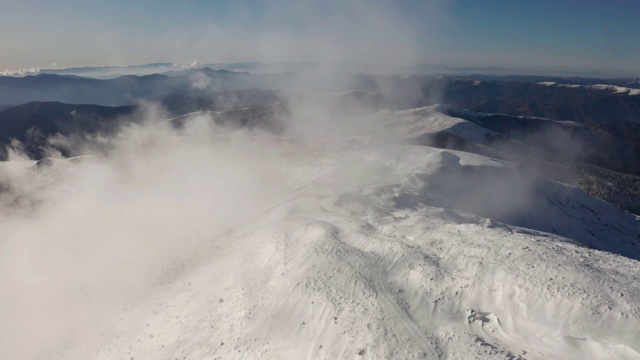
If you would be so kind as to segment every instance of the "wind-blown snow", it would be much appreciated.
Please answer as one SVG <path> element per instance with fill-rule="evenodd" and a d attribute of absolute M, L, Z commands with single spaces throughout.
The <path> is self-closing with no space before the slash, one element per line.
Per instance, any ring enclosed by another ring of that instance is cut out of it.
<path fill-rule="evenodd" d="M 92 274 L 96 282 L 113 279 L 141 286 L 131 297 L 126 287 L 98 284 L 102 292 L 95 293 L 91 281 L 65 285 L 82 306 L 70 313 L 84 315 L 54 339 L 26 350 L 16 347 L 11 327 L 3 324 L 0 357 L 86 359 L 371 359 L 440 358 L 463 359 L 640 359 L 640 223 L 637 217 L 589 196 L 577 189 L 525 172 L 511 164 L 478 155 L 419 146 L 331 141 L 332 147 L 276 145 L 269 141 L 246 146 L 251 137 L 233 136 L 219 144 L 199 128 L 187 129 L 187 135 L 151 135 L 144 129 L 126 138 L 119 152 L 105 156 L 79 158 L 62 173 L 72 179 L 91 174 L 90 181 L 71 181 L 57 197 L 46 223 L 36 230 L 29 229 L 29 216 L 14 223 L 0 221 L 0 230 L 17 238 L 27 233 L 47 237 L 50 231 L 76 238 L 86 234 L 83 229 L 97 226 L 80 222 L 85 211 L 103 216 L 92 244 L 109 238 L 113 245 L 94 245 L 109 250 L 88 259 L 100 263 L 114 257 L 110 271 L 124 272 L 125 280 L 103 273 Z M 445 130 L 471 140 L 484 137 L 488 133 L 474 124 L 442 114 L 437 106 L 373 116 L 406 138 Z M 41 249 L 3 239 L 3 250 L 22 249 L 15 259 L 4 259 L 0 289 L 38 288 L 35 283 L 15 284 L 14 271 L 33 271 L 19 261 L 46 257 L 49 242 Z M 63 241 L 51 254 L 63 254 L 71 261 L 93 254 L 85 247 Z M 2 314 L 29 310 L 27 318 L 50 315 L 36 307 L 17 304 L 4 297 Z M 108 290 L 117 300 L 102 317 L 102 298 Z M 28 298 L 30 306 L 46 299 Z M 373 122 L 375 135 L 384 124 Z M 117 165 L 115 172 L 106 166 L 112 161 Z M 133 270 L 131 283 L 125 270 Z M 59 271 L 63 264 L 51 260 Z M 38 174 L 48 177 L 46 167 Z M 30 322 L 18 326 L 22 332 Z"/>
<path fill-rule="evenodd" d="M 491 207 L 495 196 L 517 197 L 518 187 L 507 180 L 488 193 L 485 188 L 466 189 L 467 183 L 431 181 L 441 175 L 463 178 L 467 170 L 490 177 L 510 169 L 505 164 L 480 156 L 421 147 L 397 146 L 351 150 L 290 159 L 290 195 L 256 217 L 216 238 L 161 279 L 160 284 L 147 298 L 126 308 L 120 317 L 109 322 L 105 334 L 84 334 L 64 355 L 69 358 L 244 358 L 255 359 L 310 358 L 503 358 L 640 359 L 640 293 L 638 260 L 589 248 L 583 242 L 594 241 L 580 231 L 599 231 L 600 246 L 635 251 L 630 255 L 637 259 L 638 219 L 627 213 L 616 213 L 612 206 L 589 198 L 578 190 L 540 179 L 539 193 L 527 194 L 523 201 L 532 201 L 531 213 L 555 207 L 575 218 L 574 240 L 473 215 L 460 209 Z M 457 190 L 465 194 L 461 199 L 455 199 Z M 470 196 L 476 204 L 463 204 Z M 599 229 L 607 222 L 610 230 Z"/>

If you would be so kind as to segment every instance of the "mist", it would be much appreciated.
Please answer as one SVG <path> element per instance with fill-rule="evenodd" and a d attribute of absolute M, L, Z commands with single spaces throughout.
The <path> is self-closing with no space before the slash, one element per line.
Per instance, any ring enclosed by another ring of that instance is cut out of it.
<path fill-rule="evenodd" d="M 559 123 L 539 131 L 527 126 L 511 137 L 488 125 L 493 115 L 512 125 L 514 119 L 441 105 L 450 79 L 413 77 L 397 74 L 362 75 L 358 64 L 418 64 L 462 55 L 442 44 L 440 25 L 449 24 L 449 0 L 420 5 L 411 18 L 387 1 L 261 2 L 258 16 L 248 2 L 211 20 L 179 6 L 169 15 L 148 13 L 132 2 L 122 14 L 101 6 L 91 10 L 71 0 L 81 14 L 106 13 L 96 26 L 88 16 L 44 36 L 41 28 L 24 30 L 36 39 L 28 52 L 13 44 L 6 49 L 17 51 L 7 68 L 43 66 L 35 60 L 59 64 L 126 64 L 156 61 L 211 61 L 315 62 L 312 72 L 254 74 L 229 80 L 224 72 L 185 71 L 173 89 L 184 93 L 140 92 L 139 99 L 117 86 L 112 92 L 123 108 L 95 127 L 93 113 L 79 121 L 73 104 L 51 119 L 75 129 L 54 128 L 48 137 L 29 127 L 24 143 L 14 140 L 2 152 L 9 160 L 0 164 L 0 356 L 9 359 L 46 359 L 77 350 L 113 358 L 112 350 L 131 359 L 153 358 L 150 348 L 165 355 L 240 354 L 249 356 L 336 358 L 366 356 L 386 358 L 457 355 L 473 359 L 471 349 L 488 349 L 506 358 L 516 358 L 533 338 L 552 337 L 553 349 L 566 350 L 565 337 L 586 354 L 592 338 L 598 346 L 624 344 L 588 333 L 590 317 L 603 313 L 565 309 L 576 302 L 606 313 L 605 325 L 623 317 L 609 304 L 637 304 L 637 291 L 605 303 L 613 286 L 583 269 L 608 261 L 614 270 L 639 259 L 637 218 L 580 190 L 539 175 L 547 161 L 557 168 L 581 161 L 613 163 L 589 146 L 597 136 Z M 190 312 L 194 330 L 185 341 L 169 307 L 154 307 L 176 293 L 186 295 L 175 307 L 206 306 L 207 322 Z M 168 335 L 155 343 L 144 331 L 127 340 L 129 310 L 135 309 L 145 325 Z M 110 100 L 86 90 L 73 99 Z M 35 12 L 43 27 L 54 26 L 46 12 Z M 79 28 L 98 29 L 90 35 L 72 42 Z M 611 270 L 620 285 L 633 277 Z M 11 3 L 11 9 L 30 9 L 35 5 Z M 629 317 L 618 328 L 636 326 Z M 545 262 L 538 278 L 531 269 Z M 531 158 L 543 165 L 523 167 Z M 622 332 L 622 339 L 634 338 L 633 331 Z M 59 97 L 63 88 L 45 91 Z M 162 96 L 176 97 L 162 106 Z M 155 20 L 146 27 L 138 18 Z M 540 306 L 539 295 L 551 300 Z M 237 249 L 223 243 L 237 240 Z M 628 169 L 628 162 L 614 163 Z"/>
<path fill-rule="evenodd" d="M 637 259 L 640 254 L 631 244 L 637 220 L 579 191 L 507 163 L 478 155 L 422 146 L 415 139 L 436 135 L 482 144 L 490 130 L 446 114 L 448 106 L 433 106 L 397 111 L 393 96 L 380 92 L 349 91 L 334 93 L 299 91 L 266 106 L 241 107 L 241 98 L 225 97 L 225 111 L 200 111 L 176 117 L 157 103 L 144 102 L 115 122 L 119 127 L 91 134 L 53 135 L 46 140 L 43 159 L 30 159 L 24 145 L 14 141 L 6 151 L 9 158 L 0 171 L 0 312 L 0 354 L 10 359 L 37 359 L 79 348 L 90 354 L 110 347 L 112 324 L 128 316 L 122 311 L 139 306 L 205 267 L 218 275 L 196 289 L 204 291 L 217 282 L 239 281 L 240 301 L 255 301 L 260 317 L 287 319 L 264 308 L 256 291 L 275 291 L 288 283 L 279 276 L 294 276 L 289 282 L 315 272 L 309 264 L 325 270 L 334 264 L 323 257 L 317 263 L 306 263 L 307 256 L 323 253 L 317 248 L 295 250 L 302 254 L 292 262 L 264 260 L 259 251 L 277 252 L 311 244 L 319 227 L 322 241 L 337 242 L 335 236 L 345 236 L 338 248 L 353 240 L 347 227 L 340 233 L 327 221 L 347 213 L 345 223 L 363 230 L 355 238 L 363 244 L 369 243 L 368 227 L 381 226 L 376 234 L 385 234 L 410 213 L 423 219 L 408 227 L 418 229 L 425 223 L 451 222 L 451 226 L 473 225 L 507 234 L 514 232 L 538 235 L 543 231 L 560 244 L 566 241 Z M 233 258 L 218 265 L 214 260 L 220 241 L 243 241 L 241 236 L 225 236 L 256 223 L 268 229 L 263 238 L 260 230 L 247 253 L 258 252 L 259 266 Z M 264 271 L 271 282 L 263 288 L 240 276 L 232 277 L 230 272 Z M 311 215 L 311 224 L 269 213 L 283 204 L 301 219 Z M 228 314 L 206 331 L 224 332 Z M 326 81 L 324 74 L 305 74 L 305 82 Z M 391 88 L 381 76 L 371 86 L 374 90 Z M 615 243 L 606 241 L 613 229 L 622 229 Z M 363 270 L 344 282 L 352 285 L 354 276 L 364 276 L 377 270 Z M 279 250 L 279 239 L 298 239 Z M 342 253 L 367 257 L 368 249 Z M 551 138 L 568 142 L 568 134 L 562 133 Z M 285 313 L 298 306 L 279 303 Z M 318 209 L 327 212 L 316 219 L 311 214 Z M 377 256 L 364 262 L 370 266 L 380 260 Z M 511 145 L 506 143 L 497 149 L 508 152 Z M 162 314 L 153 314 L 154 321 L 163 321 Z M 278 266 L 295 267 L 285 273 Z M 343 288 L 336 293 L 348 294 L 350 290 Z M 338 266 L 352 266 L 341 260 Z M 217 300 L 223 310 L 228 305 Z"/>
<path fill-rule="evenodd" d="M 139 124 L 124 127 L 117 136 L 102 140 L 101 148 L 112 147 L 112 151 L 69 160 L 53 157 L 40 166 L 6 169 L 2 171 L 3 190 L 0 195 L 0 211 L 3 215 L 0 224 L 0 284 L 2 321 L 0 325 L 1 353 L 11 359 L 30 358 L 46 354 L 47 347 L 67 333 L 95 331 L 94 326 L 102 320 L 109 319 L 110 312 L 144 294 L 147 289 L 168 280 L 163 278 L 171 268 L 180 268 L 184 261 L 197 255 L 197 250 L 229 227 L 248 220 L 282 195 L 286 188 L 282 177 L 284 166 L 280 147 L 275 145 L 275 140 L 247 130 L 229 130 L 217 126 L 205 115 L 194 119 L 177 131 L 166 119 L 149 117 Z M 32 164 L 14 151 L 12 164 Z M 90 153 L 85 147 L 81 152 Z"/>
<path fill-rule="evenodd" d="M 400 136 L 382 130 L 375 108 L 348 93 L 308 93 L 287 99 L 287 110 L 256 122 L 251 108 L 228 112 L 199 112 L 174 118 L 158 103 L 139 103 L 137 110 L 119 119 L 119 128 L 88 135 L 76 134 L 67 137 L 59 134 L 49 137 L 42 151 L 46 156 L 38 161 L 32 159 L 21 143 L 14 141 L 7 149 L 8 159 L 0 170 L 0 290 L 1 294 L 0 353 L 12 359 L 39 358 L 52 351 L 60 351 L 79 334 L 96 342 L 86 346 L 100 348 L 101 328 L 124 307 L 168 284 L 183 273 L 198 267 L 200 254 L 209 251 L 213 240 L 236 225 L 243 224 L 312 182 L 313 177 L 294 165 L 311 155 L 326 154 L 372 143 L 381 144 L 402 143 Z M 357 187 L 375 180 L 375 174 L 354 168 L 336 173 L 328 188 L 339 192 L 344 186 Z"/>

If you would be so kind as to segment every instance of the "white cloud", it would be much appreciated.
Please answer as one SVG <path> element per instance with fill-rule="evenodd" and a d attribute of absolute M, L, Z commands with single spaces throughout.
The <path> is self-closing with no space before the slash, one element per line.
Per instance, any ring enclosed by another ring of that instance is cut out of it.
<path fill-rule="evenodd" d="M 36 171 L 23 166 L 3 167 L 0 172 L 1 191 L 0 196 L 0 319 L 0 353 L 16 359 L 42 355 L 68 331 L 80 331 L 90 334 L 96 321 L 107 318 L 111 310 L 142 292 L 149 283 L 161 282 L 167 268 L 179 267 L 184 258 L 192 256 L 222 231 L 257 214 L 283 188 L 280 173 L 283 166 L 276 147 L 269 144 L 270 140 L 246 131 L 230 132 L 211 125 L 211 119 L 205 116 L 196 119 L 179 132 L 163 121 L 161 113 L 148 112 L 146 124 L 128 127 L 119 136 L 106 140 L 108 146 L 119 150 L 99 155 L 71 160 L 56 160 Z M 12 158 L 20 161 L 20 155 L 13 153 Z M 12 162 L 18 165 L 29 162 Z"/>

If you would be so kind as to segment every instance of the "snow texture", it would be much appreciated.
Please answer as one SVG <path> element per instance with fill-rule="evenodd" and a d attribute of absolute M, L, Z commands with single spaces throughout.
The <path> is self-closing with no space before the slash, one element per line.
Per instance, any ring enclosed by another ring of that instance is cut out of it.
<path fill-rule="evenodd" d="M 109 331 L 80 336 L 72 347 L 62 349 L 65 359 L 126 359 L 171 358 L 256 359 L 358 359 L 408 358 L 491 359 L 640 359 L 640 263 L 638 219 L 576 189 L 541 178 L 531 180 L 504 163 L 476 155 L 409 145 L 345 150 L 290 159 L 289 196 L 250 221 L 226 231 L 165 275 L 151 294 L 125 308 L 119 318 L 99 326 Z"/>
<path fill-rule="evenodd" d="M 377 144 L 365 141 L 337 141 L 331 146 L 281 151 L 283 190 L 244 212 L 251 215 L 223 231 L 210 231 L 206 240 L 187 253 L 180 251 L 146 282 L 138 296 L 128 298 L 114 312 L 64 334 L 36 353 L 19 351 L 0 339 L 0 358 L 71 359 L 412 359 L 640 359 L 640 222 L 637 217 L 565 184 L 554 182 L 501 161 L 474 154 L 420 146 Z M 142 176 L 136 191 L 154 186 L 165 192 L 180 187 L 179 181 L 188 181 L 188 187 L 174 199 L 184 211 L 192 211 L 201 223 L 211 210 L 212 221 L 225 216 L 224 207 L 239 211 L 233 196 L 241 203 L 243 194 L 234 193 L 216 207 L 192 208 L 198 197 L 192 189 L 214 180 L 230 167 L 233 172 L 224 186 L 243 181 L 252 187 L 253 164 L 239 157 L 232 161 L 195 161 L 206 177 L 202 181 L 191 177 L 189 165 L 173 164 L 179 175 L 157 186 L 148 170 L 165 168 L 168 161 L 185 161 L 195 152 L 205 159 L 208 153 L 188 150 L 188 143 L 175 143 L 172 157 L 133 162 Z M 404 111 L 379 113 L 371 128 L 396 131 L 398 136 L 411 137 L 446 131 L 475 142 L 493 134 L 471 123 L 442 114 L 441 106 Z M 116 201 L 88 188 L 74 189 L 113 205 Z M 134 193 L 125 191 L 120 197 L 135 209 Z M 99 181 L 101 167 L 95 164 L 93 181 Z M 88 157 L 77 161 L 90 164 L 100 159 Z M 104 229 L 125 236 L 124 229 Z M 154 145 L 140 140 L 145 149 Z"/>

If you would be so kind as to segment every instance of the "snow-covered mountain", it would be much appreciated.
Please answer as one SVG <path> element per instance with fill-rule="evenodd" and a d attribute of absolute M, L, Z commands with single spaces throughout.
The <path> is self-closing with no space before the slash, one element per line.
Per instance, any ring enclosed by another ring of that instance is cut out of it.
<path fill-rule="evenodd" d="M 0 357 L 16 359 L 323 359 L 477 359 L 640 359 L 640 218 L 573 186 L 552 179 L 540 169 L 504 155 L 505 149 L 526 148 L 525 138 L 510 138 L 481 124 L 492 116 L 442 104 L 400 111 L 354 107 L 344 96 L 368 102 L 357 92 L 306 96 L 275 105 L 214 112 L 196 112 L 168 121 L 137 122 L 101 144 L 118 151 L 67 160 L 0 163 L 0 238 L 0 316 L 11 321 L 0 322 Z M 281 133 L 263 124 L 281 120 Z M 221 130 L 214 122 L 235 126 Z M 441 141 L 441 148 L 426 146 Z"/>
<path fill-rule="evenodd" d="M 640 262 L 640 227 L 638 218 L 571 187 L 517 172 L 511 165 L 477 155 L 418 146 L 381 146 L 297 155 L 288 160 L 288 194 L 254 218 L 214 238 L 161 277 L 144 298 L 127 305 L 120 315 L 77 336 L 69 347 L 61 347 L 59 355 L 69 359 L 160 358 L 279 359 L 435 358 L 528 359 L 640 359 Z"/>

